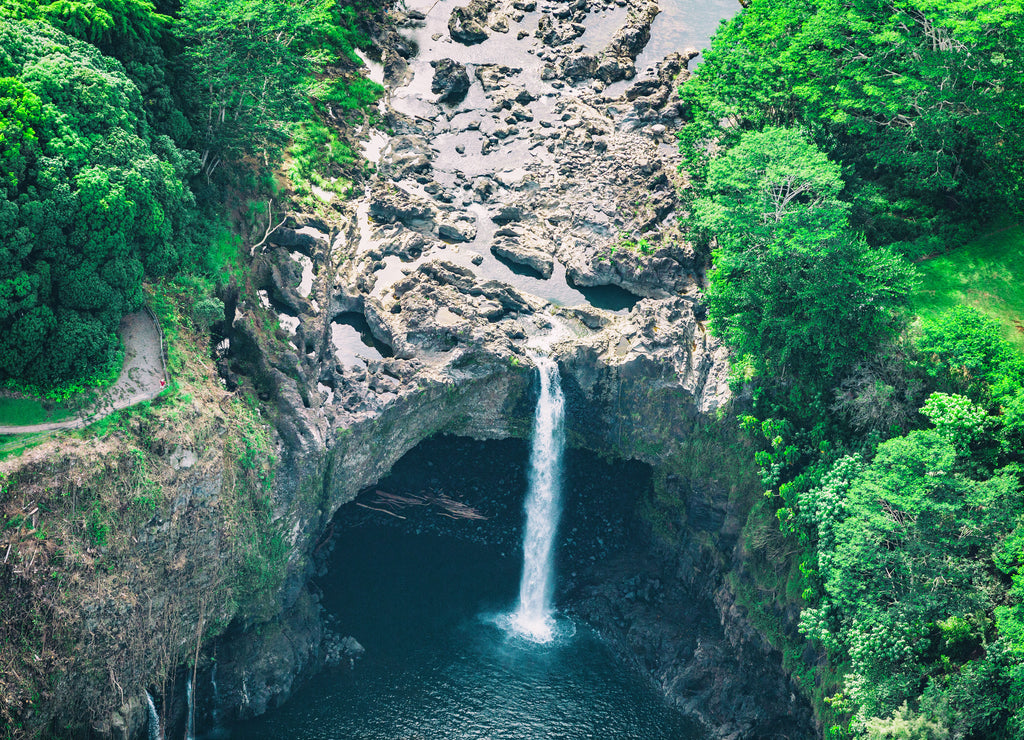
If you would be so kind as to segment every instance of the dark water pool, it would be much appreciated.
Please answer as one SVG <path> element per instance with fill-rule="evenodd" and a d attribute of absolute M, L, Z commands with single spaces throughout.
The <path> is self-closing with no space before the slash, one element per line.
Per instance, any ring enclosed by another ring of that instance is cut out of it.
<path fill-rule="evenodd" d="M 647 682 L 617 661 L 589 628 L 579 623 L 573 636 L 547 646 L 521 644 L 505 635 L 490 619 L 511 607 L 518 587 L 519 557 L 502 555 L 495 547 L 429 534 L 416 535 L 372 522 L 345 532 L 333 554 L 331 575 L 321 581 L 326 609 L 337 618 L 337 630 L 355 636 L 367 650 L 355 667 L 327 671 L 293 696 L 284 707 L 231 729 L 232 738 L 296 738 L 300 740 L 402 740 L 442 738 L 456 740 L 631 738 L 646 740 L 704 738 L 696 727 L 675 712 Z"/>

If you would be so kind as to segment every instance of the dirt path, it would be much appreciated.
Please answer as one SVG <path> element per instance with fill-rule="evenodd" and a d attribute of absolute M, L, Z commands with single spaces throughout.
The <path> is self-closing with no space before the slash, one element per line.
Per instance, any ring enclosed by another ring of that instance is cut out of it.
<path fill-rule="evenodd" d="M 160 330 L 152 316 L 146 311 L 140 311 L 127 315 L 121 322 L 120 333 L 125 349 L 124 364 L 120 375 L 114 384 L 99 392 L 97 399 L 85 407 L 77 417 L 62 421 L 22 426 L 0 426 L 0 435 L 22 434 L 80 428 L 114 412 L 157 397 L 164 390 L 166 382 L 166 369 L 163 356 Z"/>

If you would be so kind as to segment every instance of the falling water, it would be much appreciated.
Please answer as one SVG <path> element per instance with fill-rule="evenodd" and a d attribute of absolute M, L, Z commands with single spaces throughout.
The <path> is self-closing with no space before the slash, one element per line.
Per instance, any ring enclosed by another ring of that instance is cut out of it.
<path fill-rule="evenodd" d="M 553 581 L 553 557 L 554 541 L 561 509 L 561 474 L 564 443 L 564 400 L 557 363 L 547 357 L 533 357 L 540 374 L 540 394 L 536 410 L 530 462 L 529 490 L 525 504 L 526 518 L 526 532 L 524 538 L 524 559 L 518 607 L 511 617 L 511 626 L 516 633 L 534 642 L 545 643 L 552 639 L 555 623 L 552 615 L 551 596 Z"/>
<path fill-rule="evenodd" d="M 149 740 L 162 740 L 159 717 L 152 697 L 147 689 L 145 693 L 148 706 L 148 730 Z"/>
<path fill-rule="evenodd" d="M 219 720 L 218 714 L 220 701 L 219 696 L 219 690 L 216 680 L 217 664 L 215 663 L 211 670 L 210 678 L 213 700 L 212 716 L 213 724 L 216 726 Z"/>
<path fill-rule="evenodd" d="M 185 740 L 195 740 L 194 727 L 194 710 L 193 687 L 191 676 L 186 680 L 186 698 L 187 706 L 186 727 Z"/>

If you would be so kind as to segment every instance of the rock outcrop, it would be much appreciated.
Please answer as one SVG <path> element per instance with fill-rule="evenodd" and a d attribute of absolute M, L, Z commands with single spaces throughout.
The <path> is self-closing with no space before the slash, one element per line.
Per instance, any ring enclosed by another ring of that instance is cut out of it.
<path fill-rule="evenodd" d="M 454 105 L 460 102 L 465 98 L 470 86 L 470 80 L 465 65 L 447 58 L 430 62 L 435 69 L 431 87 L 432 92 L 439 94 L 438 102 Z"/>
<path fill-rule="evenodd" d="M 463 44 L 470 45 L 481 43 L 488 38 L 488 19 L 490 12 L 496 4 L 495 0 L 472 0 L 467 6 L 454 8 L 448 22 L 448 29 L 452 39 Z"/>

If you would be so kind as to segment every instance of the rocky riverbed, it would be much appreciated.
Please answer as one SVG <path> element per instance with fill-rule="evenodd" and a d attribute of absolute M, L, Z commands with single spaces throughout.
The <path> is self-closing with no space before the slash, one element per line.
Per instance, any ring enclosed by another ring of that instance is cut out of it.
<path fill-rule="evenodd" d="M 678 367 L 694 367 L 700 377 L 694 390 L 704 411 L 719 405 L 726 396 L 723 354 L 703 333 L 699 291 L 700 264 L 680 224 L 678 155 L 670 133 L 680 123 L 676 87 L 694 50 L 673 54 L 638 74 L 633 61 L 646 43 L 659 6 L 653 0 L 601 3 L 473 2 L 464 7 L 448 0 L 407 10 L 381 39 L 380 60 L 374 70 L 389 88 L 377 121 L 361 129 L 364 151 L 376 171 L 346 222 L 333 232 L 314 219 L 297 218 L 271 235 L 261 271 L 265 305 L 278 311 L 308 385 L 325 434 L 371 415 L 426 376 L 459 378 L 470 355 L 483 353 L 500 362 L 523 362 L 527 339 L 555 331 L 566 344 L 587 344 L 619 365 L 645 353 Z"/>

